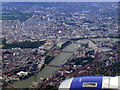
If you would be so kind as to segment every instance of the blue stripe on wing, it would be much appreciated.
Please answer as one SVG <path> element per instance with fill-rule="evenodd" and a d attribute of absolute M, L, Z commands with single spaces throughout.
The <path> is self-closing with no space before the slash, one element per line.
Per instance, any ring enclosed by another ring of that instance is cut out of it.
<path fill-rule="evenodd" d="M 72 88 L 76 89 L 74 88 L 102 88 L 102 80 L 103 76 L 86 76 L 82 77 L 78 77 L 74 78 L 71 84 L 70 90 Z M 83 83 L 97 83 L 97 87 L 83 87 Z"/>

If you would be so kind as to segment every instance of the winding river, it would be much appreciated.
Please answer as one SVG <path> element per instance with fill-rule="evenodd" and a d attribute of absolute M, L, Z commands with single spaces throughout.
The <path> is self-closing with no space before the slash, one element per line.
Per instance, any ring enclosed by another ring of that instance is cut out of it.
<path fill-rule="evenodd" d="M 36 82 L 40 80 L 40 78 L 46 78 L 53 75 L 54 72 L 58 69 L 60 68 L 54 67 L 45 66 L 42 71 L 39 72 L 34 75 L 33 76 L 23 80 L 16 81 L 12 84 L 18 88 L 26 88 L 31 85 L 32 85 L 33 82 Z M 50 64 L 55 65 L 59 65 L 64 64 L 67 60 L 72 54 L 73 53 L 68 53 L 62 52 L 54 58 L 50 63 Z M 78 46 L 78 45 L 79 44 L 73 43 L 64 48 L 65 51 L 76 51 L 76 50 Z M 98 38 L 97 39 L 93 39 L 93 40 L 97 41 L 110 40 L 117 41 L 119 40 L 114 38 L 110 39 L 112 38 L 106 38 L 108 39 L 104 38 L 102 39 Z M 82 39 L 84 40 L 80 40 L 78 41 L 82 43 L 89 42 L 91 41 L 87 39 L 86 39 Z"/>

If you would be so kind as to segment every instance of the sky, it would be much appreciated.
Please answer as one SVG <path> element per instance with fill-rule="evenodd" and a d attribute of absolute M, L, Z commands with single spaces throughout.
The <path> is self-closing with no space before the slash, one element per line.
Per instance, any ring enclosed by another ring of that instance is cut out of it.
<path fill-rule="evenodd" d="M 2 2 L 119 2 L 120 0 L 0 0 Z"/>

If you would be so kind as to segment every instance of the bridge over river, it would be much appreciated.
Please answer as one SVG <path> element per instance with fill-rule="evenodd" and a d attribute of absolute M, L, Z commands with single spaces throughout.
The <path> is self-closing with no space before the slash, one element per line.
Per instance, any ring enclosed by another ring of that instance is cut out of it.
<path fill-rule="evenodd" d="M 55 71 L 59 69 L 58 67 L 63 65 L 62 64 L 66 63 L 67 61 L 73 54 L 71 51 L 75 52 L 76 51 L 78 46 L 79 46 L 79 44 L 73 43 L 71 43 L 71 44 L 67 46 L 63 49 L 63 52 L 62 52 L 53 59 L 49 64 L 49 66 L 46 65 L 41 71 L 28 78 L 23 80 L 15 81 L 12 85 L 18 88 L 26 88 L 30 86 L 30 84 L 31 86 L 33 82 L 37 82 L 41 79 L 39 78 L 46 78 L 53 75 L 55 72 Z M 80 43 L 87 43 L 91 41 L 91 40 L 87 39 L 82 39 L 84 40 L 79 40 Z M 106 40 L 106 38 L 104 39 L 99 38 L 95 39 L 92 39 L 92 40 L 97 41 L 101 41 Z M 72 53 L 65 53 L 64 51 L 68 51 L 69 52 L 69 51 Z"/>
<path fill-rule="evenodd" d="M 62 67 L 62 65 L 60 66 L 61 65 L 56 65 L 44 64 L 46 66 L 54 67 L 58 67 L 58 68 Z"/>
<path fill-rule="evenodd" d="M 74 53 L 74 51 L 67 51 L 63 50 L 62 52 L 69 53 Z"/>

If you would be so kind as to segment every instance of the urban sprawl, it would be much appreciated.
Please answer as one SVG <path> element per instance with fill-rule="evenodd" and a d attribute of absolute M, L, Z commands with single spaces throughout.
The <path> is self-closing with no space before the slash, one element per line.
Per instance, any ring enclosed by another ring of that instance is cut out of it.
<path fill-rule="evenodd" d="M 0 46 L 2 49 L 2 59 L 1 57 L 2 68 L 1 72 L 2 72 L 1 78 L 3 85 L 7 85 L 14 88 L 18 86 L 11 85 L 20 80 L 24 80 L 29 78 L 42 71 L 46 67 L 54 67 L 59 68 L 50 76 L 45 78 L 41 78 L 36 82 L 32 81 L 32 85 L 25 87 L 28 88 L 58 88 L 62 81 L 68 78 L 80 76 L 113 76 L 120 75 L 120 66 L 119 55 L 120 57 L 119 43 L 118 38 L 119 40 L 118 21 L 118 3 L 88 3 L 84 3 L 80 2 L 74 3 L 70 2 L 62 3 L 64 2 L 58 3 L 53 2 L 45 3 L 24 3 L 20 2 L 16 3 L 2 3 L 2 30 L 1 35 L 2 33 L 1 42 L 2 42 Z M 53 62 L 55 58 L 56 58 L 62 53 L 71 53 L 71 55 L 64 63 L 57 65 L 49 63 Z M 64 49 L 73 44 L 77 45 L 75 51 L 70 49 L 66 50 Z"/>

